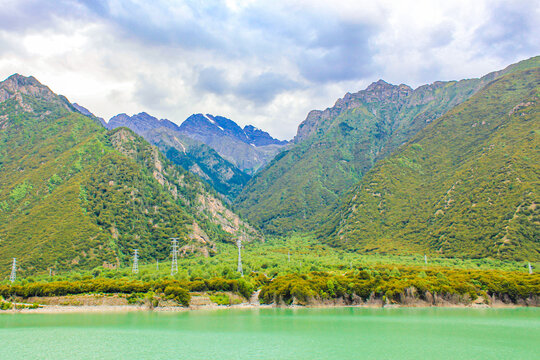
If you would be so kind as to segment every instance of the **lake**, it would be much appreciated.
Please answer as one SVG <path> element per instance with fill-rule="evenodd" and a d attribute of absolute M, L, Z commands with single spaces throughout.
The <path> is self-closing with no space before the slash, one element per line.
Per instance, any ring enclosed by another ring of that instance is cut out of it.
<path fill-rule="evenodd" d="M 189 311 L 174 313 L 140 312 L 120 313 L 0 314 L 0 359 L 439 359 L 540 359 L 540 309 L 529 308 L 501 309 L 423 308 L 371 309 L 364 308 L 282 309 L 230 309 Z"/>

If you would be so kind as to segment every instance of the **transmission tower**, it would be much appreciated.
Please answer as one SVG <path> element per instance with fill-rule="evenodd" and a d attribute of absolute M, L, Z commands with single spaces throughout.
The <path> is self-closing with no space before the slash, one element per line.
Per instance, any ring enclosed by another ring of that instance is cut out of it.
<path fill-rule="evenodd" d="M 241 252 L 242 242 L 240 238 L 239 238 L 236 243 L 236 244 L 238 248 L 238 265 L 237 270 L 243 277 L 243 272 L 241 256 Z"/>
<path fill-rule="evenodd" d="M 290 252 L 288 249 L 288 255 L 287 253 L 288 257 L 288 262 L 290 262 Z"/>
<path fill-rule="evenodd" d="M 531 265 L 529 261 L 528 264 L 528 268 L 529 274 L 533 274 L 533 270 Z"/>
<path fill-rule="evenodd" d="M 138 267 L 138 251 L 136 248 L 134 251 L 133 262 L 133 264 L 132 273 L 137 274 L 139 272 Z"/>
<path fill-rule="evenodd" d="M 10 281 L 13 283 L 16 279 L 16 258 L 13 258 L 12 271 L 11 269 Z"/>
<path fill-rule="evenodd" d="M 177 257 L 178 247 L 178 242 L 179 238 L 170 238 L 172 243 L 172 255 L 171 272 L 171 276 L 177 273 L 178 273 Z"/>
<path fill-rule="evenodd" d="M 424 261 L 427 266 L 427 256 L 425 253 L 424 257 Z"/>
<path fill-rule="evenodd" d="M 156 259 L 156 270 L 159 271 L 159 259 Z"/>

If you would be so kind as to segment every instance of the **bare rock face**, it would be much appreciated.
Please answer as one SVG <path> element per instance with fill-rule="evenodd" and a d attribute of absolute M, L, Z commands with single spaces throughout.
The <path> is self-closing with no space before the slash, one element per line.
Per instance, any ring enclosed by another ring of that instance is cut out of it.
<path fill-rule="evenodd" d="M 252 175 L 269 162 L 289 143 L 272 137 L 266 132 L 251 125 L 246 126 L 242 128 L 233 121 L 221 116 L 214 116 L 210 114 L 193 114 L 182 123 L 179 128 L 179 132 L 190 138 L 203 143 L 212 148 L 222 157 L 233 164 L 245 173 Z"/>
<path fill-rule="evenodd" d="M 28 96 L 38 100 L 60 104 L 64 107 L 69 110 L 73 109 L 71 105 L 65 97 L 57 95 L 50 90 L 47 86 L 43 85 L 36 79 L 32 76 L 26 77 L 19 74 L 12 75 L 2 82 L 0 82 L 0 102 L 2 102 L 12 98 L 15 98 L 24 111 L 31 112 L 33 111 L 31 104 L 24 99 Z"/>
<path fill-rule="evenodd" d="M 334 106 L 323 111 L 318 110 L 314 110 L 309 113 L 306 119 L 299 125 L 297 134 L 292 142 L 298 143 L 312 136 L 320 129 L 324 127 L 324 123 L 333 119 L 345 111 L 359 107 L 363 104 L 380 103 L 394 104 L 401 106 L 405 103 L 407 99 L 415 90 L 406 85 L 392 85 L 382 80 L 378 80 L 370 85 L 364 90 L 352 94 L 347 92 L 344 97 L 337 100 Z"/>
<path fill-rule="evenodd" d="M 42 98 L 47 100 L 51 100 L 55 98 L 55 94 L 47 87 L 43 85 L 36 79 L 33 76 L 27 77 L 17 74 L 13 74 L 0 84 L 0 103 L 12 97 L 17 93 L 27 94 L 38 98 Z"/>
<path fill-rule="evenodd" d="M 145 112 L 141 112 L 141 113 L 130 116 L 124 113 L 115 116 L 110 119 L 106 127 L 110 129 L 114 129 L 120 127 L 128 127 L 136 133 L 142 136 L 145 132 L 162 127 L 172 130 L 176 131 L 178 130 L 178 126 L 172 122 L 166 119 L 158 119 L 150 115 Z"/>

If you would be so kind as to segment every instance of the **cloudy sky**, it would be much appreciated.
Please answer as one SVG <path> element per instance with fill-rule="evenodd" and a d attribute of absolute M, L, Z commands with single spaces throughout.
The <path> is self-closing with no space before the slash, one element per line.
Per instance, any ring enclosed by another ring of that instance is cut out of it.
<path fill-rule="evenodd" d="M 435 81 L 477 77 L 517 61 L 540 54 L 540 2 L 536 0 L 462 0 L 381 0 L 328 1 L 324 0 L 253 1 L 249 0 L 202 1 L 46 0 L 0 0 L 0 75 L 2 79 L 14 73 L 34 76 L 53 90 L 84 106 L 105 119 L 122 112 L 131 114 L 143 111 L 180 123 L 191 114 L 200 112 L 229 117 L 242 125 L 253 124 L 282 139 L 293 138 L 299 123 L 304 120 L 309 110 L 329 107 L 347 92 L 357 92 L 380 78 L 395 84 L 405 83 L 414 87 Z"/>

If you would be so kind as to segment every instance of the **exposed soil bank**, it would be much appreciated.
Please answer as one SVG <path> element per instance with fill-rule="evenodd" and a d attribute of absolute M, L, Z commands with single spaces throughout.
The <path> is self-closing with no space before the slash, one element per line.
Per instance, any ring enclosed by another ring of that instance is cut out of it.
<path fill-rule="evenodd" d="M 495 298 L 485 299 L 481 297 L 472 302 L 465 303 L 457 301 L 464 299 L 437 297 L 431 303 L 420 299 L 406 299 L 401 303 L 386 303 L 381 299 L 371 298 L 364 302 L 360 300 L 355 304 L 349 304 L 340 299 L 329 301 L 317 301 L 313 300 L 307 305 L 294 304 L 290 305 L 280 304 L 259 304 L 252 299 L 248 302 L 231 305 L 218 305 L 210 301 L 203 293 L 193 297 L 195 301 L 188 307 L 164 303 L 154 308 L 148 304 L 142 305 L 130 305 L 124 297 L 115 294 L 110 296 L 96 295 L 63 296 L 53 297 L 34 297 L 16 303 L 29 305 L 40 304 L 38 308 L 11 309 L 0 312 L 23 313 L 95 313 L 144 311 L 167 312 L 177 312 L 198 310 L 279 308 L 331 308 L 344 307 L 377 308 L 424 307 L 480 308 L 506 308 L 529 307 L 538 307 L 538 298 L 526 302 L 514 303 Z"/>

